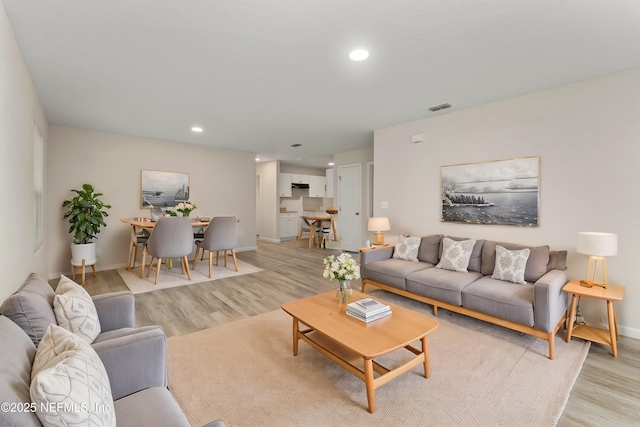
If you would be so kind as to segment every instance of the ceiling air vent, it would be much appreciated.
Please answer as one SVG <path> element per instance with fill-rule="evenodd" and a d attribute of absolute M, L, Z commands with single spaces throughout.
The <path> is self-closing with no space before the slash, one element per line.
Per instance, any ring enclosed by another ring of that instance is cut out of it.
<path fill-rule="evenodd" d="M 299 143 L 298 143 L 294 144 L 292 144 L 291 147 L 299 147 L 303 145 Z"/>
<path fill-rule="evenodd" d="M 452 106 L 448 103 L 443 103 L 445 104 L 442 104 L 434 106 L 427 108 L 431 111 L 434 112 L 445 109 L 449 108 Z"/>

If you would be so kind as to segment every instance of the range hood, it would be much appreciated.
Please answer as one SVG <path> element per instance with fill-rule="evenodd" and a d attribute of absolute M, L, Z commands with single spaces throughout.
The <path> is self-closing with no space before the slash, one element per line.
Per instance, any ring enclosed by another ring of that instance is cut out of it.
<path fill-rule="evenodd" d="M 309 184 L 305 183 L 292 183 L 292 188 L 296 188 L 307 189 L 309 188 Z"/>

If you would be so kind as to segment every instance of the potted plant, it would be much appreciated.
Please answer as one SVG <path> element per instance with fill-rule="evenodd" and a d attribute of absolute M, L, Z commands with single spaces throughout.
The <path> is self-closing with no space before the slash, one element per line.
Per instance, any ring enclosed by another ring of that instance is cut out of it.
<path fill-rule="evenodd" d="M 72 199 L 64 201 L 62 206 L 69 209 L 65 214 L 63 218 L 68 219 L 70 224 L 69 232 L 75 236 L 72 245 L 72 265 L 82 265 L 82 260 L 84 260 L 86 265 L 93 265 L 96 261 L 95 242 L 91 241 L 99 233 L 102 226 L 107 226 L 103 218 L 109 215 L 105 210 L 112 207 L 103 203 L 99 198 L 103 193 L 94 193 L 93 187 L 89 184 L 84 184 L 81 190 L 71 190 L 78 195 Z"/>

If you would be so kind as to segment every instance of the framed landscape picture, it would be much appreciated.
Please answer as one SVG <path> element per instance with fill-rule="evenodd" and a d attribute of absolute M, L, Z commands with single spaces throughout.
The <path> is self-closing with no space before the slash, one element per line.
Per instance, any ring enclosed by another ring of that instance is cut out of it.
<path fill-rule="evenodd" d="M 141 170 L 141 208 L 152 208 L 173 207 L 180 203 L 189 200 L 189 193 L 190 177 L 188 173 L 167 172 L 147 170 Z"/>
<path fill-rule="evenodd" d="M 537 226 L 539 219 L 539 182 L 540 158 L 536 156 L 515 159 L 455 165 L 441 166 L 442 221 L 447 221 L 480 224 L 492 224 L 526 226 Z"/>

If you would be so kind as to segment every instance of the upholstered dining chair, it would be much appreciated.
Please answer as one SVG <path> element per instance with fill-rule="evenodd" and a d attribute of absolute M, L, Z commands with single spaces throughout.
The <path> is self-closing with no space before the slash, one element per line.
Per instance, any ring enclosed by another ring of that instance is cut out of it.
<path fill-rule="evenodd" d="M 219 251 L 224 251 L 224 265 L 226 268 L 227 262 L 227 250 L 231 252 L 236 272 L 238 271 L 237 261 L 235 251 L 235 247 L 238 243 L 237 220 L 236 216 L 227 216 L 223 217 L 214 217 L 204 233 L 204 239 L 196 241 L 196 251 L 194 259 L 194 270 L 198 261 L 199 250 L 209 251 L 209 277 L 212 278 L 213 251 L 216 253 L 216 267 L 218 264 L 218 259 Z"/>
<path fill-rule="evenodd" d="M 193 234 L 190 217 L 173 217 L 169 218 L 159 218 L 143 250 L 141 270 L 141 277 L 144 277 L 144 271 L 147 252 L 152 257 L 147 274 L 148 277 L 153 266 L 154 259 L 157 259 L 155 284 L 157 284 L 162 261 L 167 259 L 180 258 L 182 262 L 182 271 L 187 273 L 189 280 L 191 279 L 187 258 L 191 253 L 193 248 Z"/>
<path fill-rule="evenodd" d="M 133 267 L 135 270 L 135 263 L 137 256 L 138 246 L 144 246 L 146 243 L 150 234 L 146 229 L 139 229 L 135 226 L 131 224 L 131 237 L 129 251 L 129 259 L 127 269 L 128 272 Z"/>

